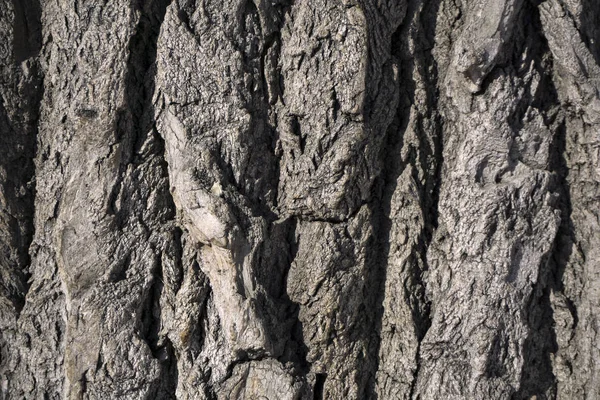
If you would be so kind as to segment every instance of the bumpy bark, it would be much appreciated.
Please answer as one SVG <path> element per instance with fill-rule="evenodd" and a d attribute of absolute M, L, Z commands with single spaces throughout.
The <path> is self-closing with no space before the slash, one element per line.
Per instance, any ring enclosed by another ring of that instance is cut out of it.
<path fill-rule="evenodd" d="M 600 399 L 600 149 L 600 9 L 594 0 L 112 0 L 0 0 L 0 399 Z"/>

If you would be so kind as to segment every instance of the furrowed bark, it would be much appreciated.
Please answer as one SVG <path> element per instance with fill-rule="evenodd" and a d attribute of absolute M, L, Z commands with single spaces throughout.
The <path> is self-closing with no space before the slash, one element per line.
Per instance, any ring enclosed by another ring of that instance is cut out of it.
<path fill-rule="evenodd" d="M 0 1 L 0 399 L 42 398 L 47 399 L 439 399 L 592 399 L 600 396 L 598 325 L 599 296 L 598 131 L 600 124 L 600 12 L 592 0 L 400 0 L 228 0 Z"/>

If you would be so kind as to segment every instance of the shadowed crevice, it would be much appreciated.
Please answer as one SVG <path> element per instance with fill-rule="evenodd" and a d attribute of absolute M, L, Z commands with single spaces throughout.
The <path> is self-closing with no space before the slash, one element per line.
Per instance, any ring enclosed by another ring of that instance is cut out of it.
<path fill-rule="evenodd" d="M 373 258 L 377 260 L 379 278 L 374 282 L 373 291 L 377 295 L 376 306 L 374 345 L 372 353 L 375 358 L 374 367 L 366 396 L 370 399 L 379 398 L 381 394 L 376 392 L 376 374 L 380 367 L 380 351 L 383 320 L 383 305 L 391 246 L 392 215 L 392 199 L 397 188 L 397 180 L 407 167 L 412 166 L 413 180 L 417 185 L 424 227 L 418 235 L 418 244 L 413 247 L 405 270 L 407 286 L 400 289 L 400 295 L 409 306 L 412 314 L 412 328 L 402 327 L 397 329 L 414 329 L 420 342 L 425 335 L 431 323 L 429 315 L 430 303 L 426 297 L 423 276 L 427 269 L 427 251 L 437 224 L 439 188 L 442 160 L 441 120 L 437 110 L 437 67 L 431 51 L 434 40 L 437 12 L 440 1 L 425 4 L 420 1 L 411 1 L 404 22 L 392 36 L 392 54 L 399 62 L 399 80 L 400 98 L 396 116 L 388 131 L 382 155 L 385 167 L 380 178 L 381 197 L 373 213 L 373 227 L 378 234 L 377 244 L 373 249 Z M 402 150 L 405 146 L 404 135 L 408 127 L 411 110 L 415 103 L 416 82 L 414 75 L 419 75 L 427 84 L 425 111 L 420 108 L 415 127 L 418 139 L 418 147 L 411 147 L 406 158 L 402 160 Z M 418 372 L 418 357 L 417 353 L 417 369 L 413 379 L 412 392 Z M 419 177 L 419 170 L 425 174 L 425 178 Z"/>
<path fill-rule="evenodd" d="M 140 314 L 140 336 L 147 344 L 154 358 L 160 362 L 160 377 L 156 383 L 155 398 L 166 399 L 176 399 L 175 394 L 178 382 L 178 371 L 176 354 L 172 343 L 168 337 L 161 335 L 162 314 L 160 300 L 164 290 L 164 279 L 161 261 L 157 259 L 154 275 L 154 280 L 150 288 Z"/>
<path fill-rule="evenodd" d="M 18 316 L 23 308 L 29 287 L 28 283 L 30 258 L 29 251 L 34 232 L 35 196 L 35 167 L 34 163 L 41 101 L 44 92 L 43 79 L 37 58 L 41 48 L 41 7 L 38 0 L 13 0 L 14 13 L 13 24 L 13 53 L 14 75 L 0 87 L 0 133 L 0 168 L 5 178 L 0 183 L 0 189 L 5 203 L 0 211 L 6 232 L 2 232 L 0 239 L 0 264 L 9 271 L 0 281 L 0 295 L 5 295 L 12 303 Z M 25 61 L 27 67 L 20 66 Z"/>
<path fill-rule="evenodd" d="M 438 66 L 432 52 L 435 41 L 436 27 L 441 1 L 425 2 L 418 18 L 422 30 L 419 37 L 419 43 L 418 56 L 414 58 L 414 66 L 424 81 L 427 88 L 426 95 L 426 109 L 425 114 L 420 116 L 417 121 L 419 162 L 420 168 L 427 176 L 419 189 L 424 226 L 418 237 L 418 244 L 415 257 L 421 261 L 411 263 L 412 268 L 410 272 L 412 289 L 405 292 L 405 297 L 410 306 L 417 337 L 416 367 L 410 388 L 409 398 L 413 398 L 419 374 L 421 362 L 421 344 L 431 325 L 431 303 L 426 294 L 426 283 L 424 276 L 429 269 L 428 252 L 429 247 L 432 242 L 434 233 L 438 226 L 438 205 L 441 185 L 443 158 L 443 122 L 439 110 Z M 413 168 L 413 182 L 420 182 L 417 168 Z M 410 62 L 411 54 L 404 55 Z"/>
<path fill-rule="evenodd" d="M 600 8 L 597 0 L 582 0 L 581 3 L 582 7 L 581 20 L 581 27 L 580 32 L 585 43 L 596 61 L 596 64 L 600 65 Z"/>
<path fill-rule="evenodd" d="M 122 229 L 128 224 L 136 220 L 149 230 L 147 218 L 152 218 L 159 223 L 165 224 L 175 217 L 175 206 L 169 190 L 169 180 L 166 161 L 164 156 L 165 148 L 164 142 L 157 133 L 154 118 L 155 112 L 152 100 L 155 89 L 157 46 L 160 30 L 171 0 L 160 0 L 149 2 L 138 2 L 133 5 L 140 13 L 135 33 L 130 40 L 125 83 L 125 107 L 117 111 L 117 140 L 121 142 L 122 154 L 119 174 L 110 196 L 110 212 L 115 215 L 118 228 Z M 158 254 L 152 273 L 153 283 L 145 295 L 140 313 L 140 335 L 147 344 L 154 357 L 160 362 L 160 376 L 156 383 L 155 398 L 174 399 L 178 381 L 177 358 L 173 345 L 168 337 L 161 334 L 162 321 L 161 300 L 165 288 L 162 263 Z M 159 182 L 158 186 L 147 188 L 158 192 L 161 199 L 153 209 L 146 211 L 149 195 L 142 177 L 143 172 L 147 174 L 150 181 Z M 171 234 L 165 234 L 175 250 L 180 247 L 179 236 L 175 227 Z M 140 198 L 146 205 L 139 207 Z M 176 255 L 181 257 L 181 251 L 176 251 Z M 153 247 L 162 245 L 154 242 Z M 117 208 L 117 197 L 120 201 Z M 157 163 L 151 160 L 158 159 Z"/>
<path fill-rule="evenodd" d="M 272 293 L 280 307 L 280 327 L 285 327 L 283 331 L 287 337 L 283 353 L 278 359 L 282 364 L 292 365 L 293 372 L 304 377 L 310 370 L 310 364 L 307 360 L 308 348 L 304 340 L 303 333 L 303 325 L 299 317 L 300 309 L 300 305 L 290 299 L 285 289 L 287 284 L 288 275 L 296 257 L 299 248 L 297 232 L 299 221 L 296 217 L 292 217 L 277 227 L 279 234 L 274 235 L 275 225 L 272 229 L 271 237 L 276 240 L 272 243 L 278 246 L 287 245 L 284 247 L 280 247 L 278 253 L 272 252 L 285 259 L 279 261 L 284 267 L 281 277 L 277 276 L 279 290 Z M 265 276 L 263 278 L 266 283 L 268 271 L 264 271 Z M 272 247 L 272 250 L 277 251 L 278 247 Z"/>
<path fill-rule="evenodd" d="M 526 40 L 524 46 L 529 47 L 526 52 L 534 63 L 535 67 L 542 78 L 539 84 L 545 90 L 539 91 L 534 98 L 525 98 L 526 103 L 523 107 L 533 106 L 541 111 L 545 123 L 554 133 L 550 156 L 549 168 L 555 175 L 555 191 L 560 195 L 559 206 L 561 213 L 561 222 L 554 242 L 552 251 L 541 263 L 537 282 L 524 309 L 529 332 L 523 346 L 524 363 L 518 391 L 513 395 L 513 399 L 528 399 L 535 395 L 539 399 L 549 399 L 556 395 L 556 379 L 554 375 L 550 355 L 558 350 L 550 295 L 551 291 L 562 291 L 562 275 L 571 253 L 572 233 L 571 211 L 569 190 L 566 178 L 568 171 L 565 160 L 566 132 L 557 91 L 553 81 L 552 72 L 553 68 L 551 60 L 548 56 L 550 52 L 546 39 L 540 34 L 542 30 L 537 5 L 533 3 L 525 3 L 522 23 Z"/>
<path fill-rule="evenodd" d="M 135 209 L 132 198 L 136 188 L 123 188 L 122 183 L 129 164 L 139 165 L 153 157 L 159 157 L 161 161 L 159 174 L 167 181 L 162 191 L 169 210 L 165 218 L 174 217 L 174 204 L 169 191 L 167 165 L 164 159 L 164 142 L 158 134 L 155 127 L 154 110 L 152 100 L 155 89 L 157 46 L 158 37 L 166 12 L 171 0 L 160 0 L 153 2 L 145 2 L 137 5 L 141 13 L 135 33 L 129 43 L 129 54 L 125 79 L 125 107 L 118 110 L 116 126 L 117 138 L 121 143 L 122 153 L 119 175 L 110 196 L 110 212 L 116 216 L 117 225 L 122 228 L 128 219 L 130 211 Z M 115 203 L 119 194 L 124 197 L 120 202 L 125 205 L 118 209 Z"/>
<path fill-rule="evenodd" d="M 553 312 L 550 300 L 550 293 L 563 291 L 562 278 L 572 252 L 573 243 L 573 224 L 571 218 L 571 211 L 570 190 L 566 178 L 567 171 L 564 157 L 566 144 L 565 139 L 566 129 L 563 121 L 556 121 L 551 164 L 550 168 L 557 175 L 557 191 L 560 197 L 561 222 L 554 242 L 552 251 L 541 265 L 538 280 L 530 299 L 525 308 L 527 315 L 527 322 L 529 333 L 523 345 L 524 353 L 524 364 L 518 392 L 512 397 L 516 399 L 528 399 L 535 395 L 539 399 L 547 399 L 556 394 L 556 378 L 553 372 L 551 357 L 558 349 Z M 550 77 L 546 77 L 547 81 L 545 87 L 549 88 L 548 93 L 556 95 L 555 89 Z M 576 309 L 571 311 L 576 315 Z"/>
<path fill-rule="evenodd" d="M 320 374 L 316 374 L 315 385 L 314 384 L 313 395 L 313 399 L 316 400 L 323 400 L 324 396 L 324 387 L 327 376 L 328 375 L 324 374 L 318 373 Z"/>
<path fill-rule="evenodd" d="M 14 61 L 18 64 L 32 57 L 36 57 L 40 51 L 42 43 L 41 8 L 39 0 L 12 0 L 14 11 L 13 38 L 13 49 Z"/>

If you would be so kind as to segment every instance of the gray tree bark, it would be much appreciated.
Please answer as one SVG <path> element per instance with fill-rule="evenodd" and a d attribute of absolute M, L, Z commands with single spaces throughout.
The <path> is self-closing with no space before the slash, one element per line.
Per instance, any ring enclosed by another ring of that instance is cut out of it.
<path fill-rule="evenodd" d="M 0 399 L 600 399 L 600 6 L 593 0 L 0 0 Z"/>

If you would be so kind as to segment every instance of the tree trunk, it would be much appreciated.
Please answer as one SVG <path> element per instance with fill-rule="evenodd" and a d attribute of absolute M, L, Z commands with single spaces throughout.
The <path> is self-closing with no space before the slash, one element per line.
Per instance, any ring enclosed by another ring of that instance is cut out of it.
<path fill-rule="evenodd" d="M 115 0 L 0 0 L 0 399 L 600 399 L 600 65 L 600 6 L 593 0 Z"/>

